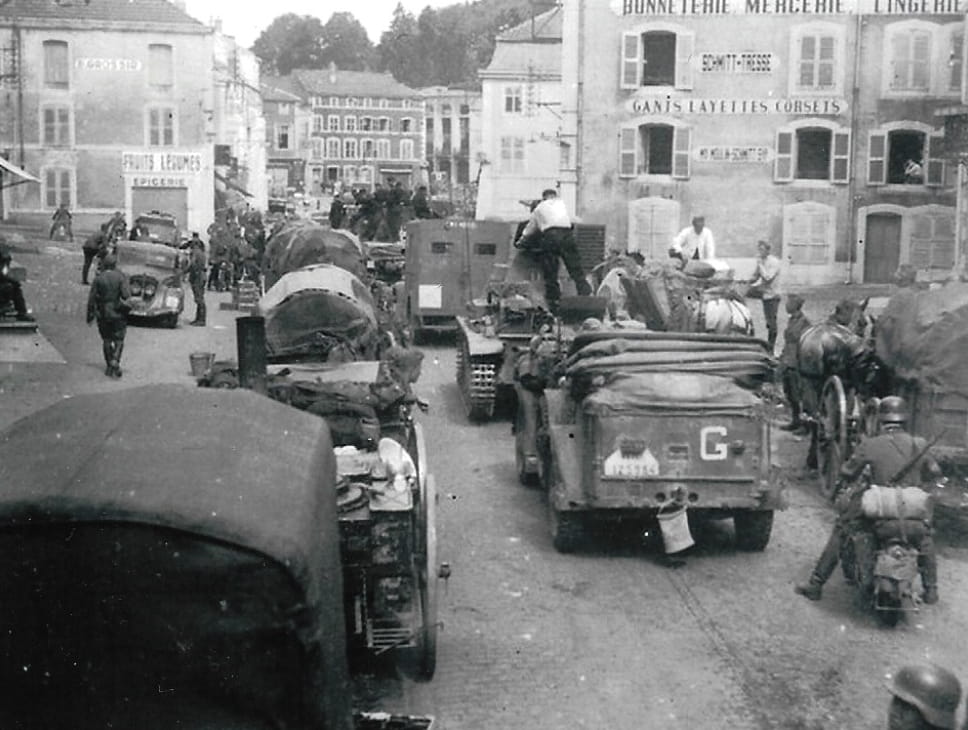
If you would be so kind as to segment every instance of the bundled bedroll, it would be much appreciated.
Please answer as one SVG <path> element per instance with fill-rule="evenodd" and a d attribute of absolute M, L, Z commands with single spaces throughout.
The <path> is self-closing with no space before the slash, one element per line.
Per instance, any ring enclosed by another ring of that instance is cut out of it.
<path fill-rule="evenodd" d="M 310 265 L 326 263 L 340 267 L 360 278 L 366 276 L 366 254 L 359 240 L 352 232 L 345 230 L 334 230 L 311 222 L 299 222 L 285 226 L 271 236 L 266 246 L 264 267 L 267 288 L 271 288 L 284 275 Z"/>
<path fill-rule="evenodd" d="M 379 330 L 374 302 L 368 288 L 352 273 L 336 265 L 318 264 L 287 273 L 274 284 L 260 300 L 258 310 L 265 318 L 267 357 L 271 362 L 308 360 L 323 362 L 340 362 L 376 358 L 379 342 Z"/>
<path fill-rule="evenodd" d="M 748 337 L 691 333 L 631 333 L 618 337 L 611 333 L 594 333 L 580 334 L 572 344 L 571 353 L 565 363 L 565 373 L 577 382 L 588 382 L 601 375 L 606 379 L 638 373 L 692 373 L 721 376 L 730 379 L 744 388 L 755 389 L 772 379 L 774 362 L 762 342 Z"/>

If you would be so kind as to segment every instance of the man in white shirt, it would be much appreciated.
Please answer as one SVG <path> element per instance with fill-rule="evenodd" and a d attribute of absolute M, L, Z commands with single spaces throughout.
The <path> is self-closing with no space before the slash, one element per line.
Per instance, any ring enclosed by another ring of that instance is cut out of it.
<path fill-rule="evenodd" d="M 572 223 L 564 202 L 559 199 L 554 189 L 548 189 L 542 192 L 542 200 L 533 210 L 530 218 L 521 235 L 515 243 L 515 247 L 533 251 L 539 261 L 545 283 L 545 294 L 548 305 L 552 312 L 557 312 L 561 294 L 558 279 L 559 258 L 563 261 L 570 276 L 575 283 L 578 295 L 590 296 L 592 291 L 583 271 L 572 228 Z"/>
<path fill-rule="evenodd" d="M 669 250 L 669 256 L 680 258 L 684 263 L 692 259 L 706 260 L 715 259 L 715 241 L 711 230 L 705 227 L 704 217 L 698 216 L 692 219 L 692 225 L 679 232 L 674 238 Z"/>
<path fill-rule="evenodd" d="M 770 353 L 772 356 L 777 336 L 777 315 L 781 298 L 779 283 L 781 265 L 779 259 L 771 253 L 771 244 L 761 239 L 758 243 L 758 257 L 753 279 L 749 287 L 749 294 L 762 299 L 765 320 L 767 329 Z"/>

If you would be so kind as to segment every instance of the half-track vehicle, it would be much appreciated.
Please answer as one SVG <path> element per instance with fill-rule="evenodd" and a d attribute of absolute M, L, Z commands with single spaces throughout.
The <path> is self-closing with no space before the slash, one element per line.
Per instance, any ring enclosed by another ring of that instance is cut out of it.
<path fill-rule="evenodd" d="M 564 553 L 580 546 L 587 521 L 597 517 L 653 523 L 663 508 L 684 507 L 695 517 L 734 519 L 738 547 L 762 551 L 770 541 L 774 510 L 782 507 L 782 484 L 770 464 L 770 424 L 755 388 L 772 377 L 772 361 L 763 342 L 744 336 L 675 333 L 598 331 L 579 333 L 569 345 L 567 358 L 556 365 L 555 376 L 534 384 L 519 382 L 519 392 L 530 390 L 530 397 L 518 397 L 519 421 L 530 421 L 533 441 L 528 447 L 539 459 L 538 475 L 548 491 L 548 518 L 553 544 Z"/>
<path fill-rule="evenodd" d="M 353 712 L 346 649 L 344 614 L 337 511 L 337 466 L 328 429 L 321 420 L 247 391 L 200 391 L 175 385 L 159 385 L 71 398 L 21 420 L 0 434 L 0 543 L 7 595 L 0 608 L 5 629 L 0 639 L 0 674 L 8 691 L 0 709 L 0 725 L 6 728 L 39 727 L 55 730 L 102 727 L 174 728 L 426 730 L 433 718 Z"/>

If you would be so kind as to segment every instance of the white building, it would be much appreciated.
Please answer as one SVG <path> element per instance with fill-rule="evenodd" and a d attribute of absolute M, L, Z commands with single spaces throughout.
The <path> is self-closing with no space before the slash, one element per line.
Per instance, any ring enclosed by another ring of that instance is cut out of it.
<path fill-rule="evenodd" d="M 559 187 L 559 170 L 571 168 L 571 148 L 561 140 L 562 55 L 561 10 L 555 8 L 499 35 L 491 63 L 479 73 L 482 84 L 482 151 L 484 163 L 481 171 L 476 214 L 477 219 L 521 220 L 529 211 L 519 201 L 539 198 L 543 189 Z M 563 197 L 573 211 L 574 188 Z"/>

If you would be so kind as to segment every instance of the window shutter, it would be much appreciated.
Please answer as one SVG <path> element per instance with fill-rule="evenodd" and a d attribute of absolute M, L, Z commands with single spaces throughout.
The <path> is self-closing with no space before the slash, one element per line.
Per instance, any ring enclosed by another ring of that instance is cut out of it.
<path fill-rule="evenodd" d="M 636 173 L 636 168 L 637 128 L 623 128 L 620 133 L 620 158 L 619 173 L 620 177 L 634 177 Z"/>
<path fill-rule="evenodd" d="M 678 32 L 676 36 L 676 51 L 675 88 L 690 91 L 693 87 L 693 72 L 692 59 L 695 42 L 695 34 L 691 32 Z"/>
<path fill-rule="evenodd" d="M 688 179 L 690 176 L 690 153 L 691 129 L 684 127 L 675 127 L 673 137 L 673 154 L 672 177 L 676 179 Z"/>
<path fill-rule="evenodd" d="M 776 152 L 774 164 L 774 180 L 777 182 L 789 182 L 793 180 L 793 133 L 788 131 L 779 131 L 776 135 Z"/>
<path fill-rule="evenodd" d="M 886 181 L 886 148 L 887 138 L 886 134 L 880 133 L 871 133 L 869 139 L 868 166 L 868 185 L 884 185 Z"/>
<path fill-rule="evenodd" d="M 944 138 L 943 134 L 932 134 L 928 136 L 927 147 L 927 162 L 925 184 L 932 186 L 940 186 L 944 184 L 945 163 L 943 158 L 944 152 Z"/>
<path fill-rule="evenodd" d="M 850 135 L 849 131 L 844 131 L 840 132 L 834 132 L 833 137 L 832 172 L 831 179 L 833 183 L 847 183 L 849 178 L 850 140 Z"/>
<path fill-rule="evenodd" d="M 640 84 L 640 74 L 641 70 L 640 55 L 640 48 L 641 42 L 639 34 L 627 32 L 622 34 L 622 54 L 621 89 L 636 89 Z"/>

